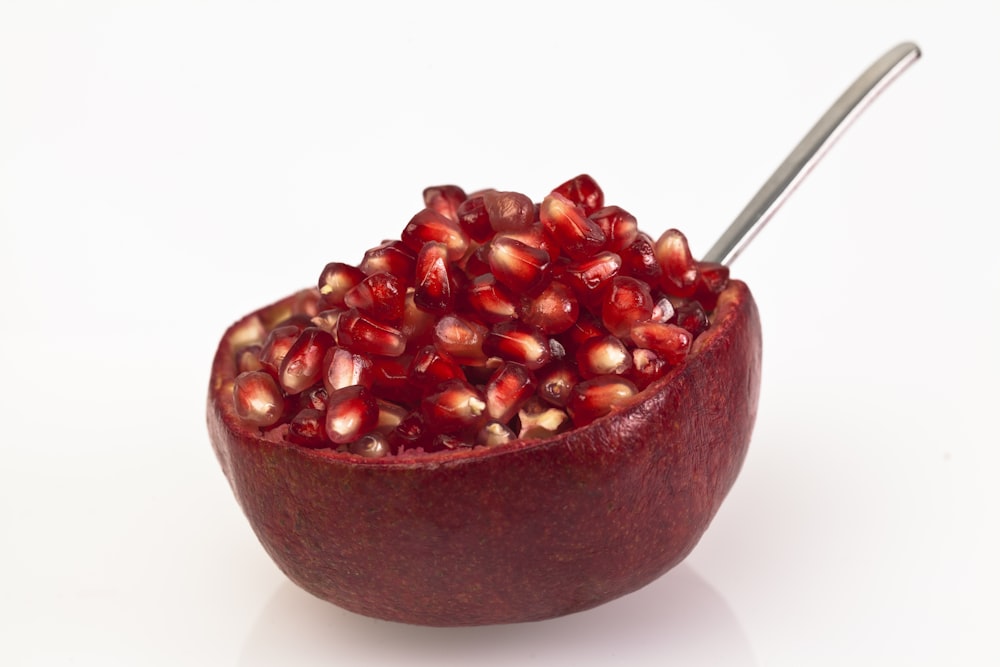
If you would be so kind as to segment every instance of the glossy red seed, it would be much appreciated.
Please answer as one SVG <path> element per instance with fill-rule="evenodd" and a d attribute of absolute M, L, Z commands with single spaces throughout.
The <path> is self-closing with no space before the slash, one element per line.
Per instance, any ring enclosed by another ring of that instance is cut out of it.
<path fill-rule="evenodd" d="M 428 345 L 418 350 L 414 355 L 407 373 L 411 385 L 418 389 L 423 393 L 450 379 L 465 379 L 465 375 L 461 366 L 455 361 L 443 354 L 432 345 Z"/>
<path fill-rule="evenodd" d="M 533 225 L 535 212 L 534 203 L 525 195 L 515 192 L 486 191 L 483 195 L 484 204 L 491 228 L 498 233 L 523 230 Z"/>
<path fill-rule="evenodd" d="M 601 228 L 607 238 L 606 249 L 618 253 L 631 245 L 638 239 L 638 225 L 635 217 L 623 209 L 617 206 L 609 206 L 590 213 L 589 218 Z"/>
<path fill-rule="evenodd" d="M 616 276 L 604 296 L 602 308 L 602 322 L 607 330 L 614 335 L 620 337 L 627 337 L 632 326 L 635 322 L 648 320 L 652 315 L 654 308 L 654 302 L 647 284 L 634 278 L 623 276 Z"/>
<path fill-rule="evenodd" d="M 587 340 L 596 337 L 601 337 L 606 335 L 603 325 L 588 313 L 581 313 L 580 317 L 569 330 L 559 337 L 568 353 L 573 354 Z"/>
<path fill-rule="evenodd" d="M 331 309 L 322 311 L 318 313 L 310 319 L 310 325 L 320 328 L 336 336 L 336 331 L 340 316 L 345 311 L 341 308 L 333 308 Z"/>
<path fill-rule="evenodd" d="M 283 358 L 279 371 L 279 384 L 287 394 L 297 394 L 320 381 L 324 371 L 323 360 L 328 350 L 334 346 L 335 342 L 331 334 L 317 327 L 308 327 L 302 331 Z"/>
<path fill-rule="evenodd" d="M 560 256 L 561 252 L 558 244 L 542 223 L 536 222 L 531 225 L 521 230 L 509 231 L 498 235 L 518 241 L 532 248 L 543 250 L 549 255 L 550 261 L 554 263 Z"/>
<path fill-rule="evenodd" d="M 323 385 L 329 393 L 349 386 L 358 385 L 369 387 L 373 385 L 374 378 L 372 361 L 368 356 L 348 349 L 344 347 L 335 346 L 328 350 L 323 360 L 325 372 L 323 376 Z"/>
<path fill-rule="evenodd" d="M 416 253 L 399 240 L 387 240 L 377 246 L 366 251 L 359 267 L 364 275 L 372 275 L 382 272 L 394 275 L 407 284 L 411 283 L 416 260 Z"/>
<path fill-rule="evenodd" d="M 405 337 L 410 349 L 432 343 L 433 330 L 435 319 L 434 315 L 416 306 L 415 298 L 415 288 L 410 288 L 407 292 L 404 303 L 403 319 L 399 329 Z"/>
<path fill-rule="evenodd" d="M 415 284 L 414 301 L 417 307 L 427 312 L 438 314 L 450 311 L 453 307 L 454 297 L 452 290 L 451 273 L 448 261 L 448 250 L 444 243 L 432 241 L 425 244 L 419 252 L 415 272 Z"/>
<path fill-rule="evenodd" d="M 434 433 L 420 411 L 413 411 L 404 417 L 388 437 L 389 442 L 393 452 L 399 454 L 420 449 L 430 448 L 433 442 Z"/>
<path fill-rule="evenodd" d="M 524 365 L 514 362 L 504 362 L 492 375 L 485 388 L 486 411 L 491 419 L 505 423 L 515 416 L 520 408 L 534 393 L 536 384 L 533 375 Z"/>
<path fill-rule="evenodd" d="M 593 178 L 586 174 L 582 174 L 556 187 L 553 191 L 561 195 L 582 208 L 585 214 L 589 215 L 604 206 L 604 195 L 602 190 Z"/>
<path fill-rule="evenodd" d="M 662 377 L 670 368 L 670 364 L 653 350 L 642 348 L 635 348 L 632 352 L 632 368 L 624 375 L 633 382 L 639 390 L 643 390 L 653 382 Z"/>
<path fill-rule="evenodd" d="M 699 278 L 694 298 L 701 303 L 704 309 L 708 311 L 714 310 L 720 293 L 728 286 L 729 278 L 729 268 L 723 264 L 710 262 L 697 262 Z"/>
<path fill-rule="evenodd" d="M 631 354 L 622 341 L 614 336 L 605 336 L 600 338 L 592 338 L 582 344 L 575 355 L 577 366 L 582 377 L 591 378 L 596 376 L 612 374 L 621 375 L 630 369 L 632 364 Z"/>
<path fill-rule="evenodd" d="M 681 232 L 675 229 L 670 229 L 663 233 L 656 243 L 654 249 L 663 273 L 660 284 L 662 288 L 668 295 L 680 297 L 689 297 L 693 295 L 697 287 L 698 275 L 697 265 L 691 253 L 686 238 Z"/>
<path fill-rule="evenodd" d="M 516 294 L 530 293 L 542 286 L 547 279 L 550 269 L 550 258 L 548 253 L 541 249 L 531 247 L 508 236 L 497 236 L 491 241 L 487 257 L 490 268 L 497 280 Z"/>
<path fill-rule="evenodd" d="M 435 347 L 440 351 L 460 364 L 468 366 L 483 366 L 487 360 L 487 356 L 483 350 L 483 346 L 488 330 L 485 326 L 470 320 L 454 315 L 445 315 L 435 325 L 433 338 Z"/>
<path fill-rule="evenodd" d="M 461 229 L 475 242 L 484 243 L 492 237 L 494 232 L 490 224 L 488 212 L 486 208 L 483 195 L 476 195 L 465 200 L 459 207 L 457 211 L 457 218 Z"/>
<path fill-rule="evenodd" d="M 536 327 L 545 334 L 552 335 L 560 334 L 571 328 L 579 317 L 580 311 L 578 301 L 573 291 L 564 283 L 557 281 L 551 281 L 537 296 L 525 300 L 520 310 L 520 317 L 526 323 Z"/>
<path fill-rule="evenodd" d="M 263 428 L 274 425 L 280 421 L 285 411 L 285 399 L 277 383 L 271 375 L 264 371 L 253 371 L 239 374 L 233 383 L 233 395 L 235 411 L 237 415 L 243 422 L 252 426 Z"/>
<path fill-rule="evenodd" d="M 451 220 L 458 221 L 457 209 L 467 198 L 463 189 L 455 185 L 428 186 L 423 192 L 423 199 L 426 207 L 431 209 Z"/>
<path fill-rule="evenodd" d="M 359 268 L 340 262 L 333 262 L 326 265 L 320 275 L 318 282 L 320 296 L 324 309 L 344 306 L 344 294 L 364 279 L 365 275 Z"/>
<path fill-rule="evenodd" d="M 378 397 L 409 407 L 414 405 L 420 400 L 420 395 L 410 386 L 409 369 L 413 359 L 410 355 L 392 358 L 386 357 L 372 357 L 372 388 Z"/>
<path fill-rule="evenodd" d="M 558 407 L 565 407 L 569 399 L 571 390 L 580 380 L 579 374 L 573 365 L 563 362 L 556 362 L 538 371 L 537 378 L 538 387 L 537 392 L 538 396 L 547 402 Z"/>
<path fill-rule="evenodd" d="M 461 305 L 463 309 L 481 321 L 491 324 L 511 320 L 517 313 L 517 307 L 513 293 L 490 273 L 477 277 L 468 284 L 462 292 Z"/>
<path fill-rule="evenodd" d="M 348 452 L 367 458 L 381 458 L 387 456 L 391 453 L 388 439 L 382 434 L 378 432 L 374 432 L 363 435 L 348 446 Z"/>
<path fill-rule="evenodd" d="M 360 386 L 350 386 L 334 391 L 329 394 L 325 426 L 328 438 L 336 444 L 350 443 L 374 429 L 378 421 L 378 408 L 374 394 L 367 388 Z"/>
<path fill-rule="evenodd" d="M 368 276 L 344 295 L 344 303 L 347 308 L 355 308 L 381 322 L 388 324 L 397 325 L 402 321 L 404 311 L 407 287 L 405 282 L 394 274 L 383 272 L 378 272 Z"/>
<path fill-rule="evenodd" d="M 486 338 L 484 345 L 484 351 L 489 355 L 523 364 L 531 370 L 536 370 L 546 365 L 552 358 L 551 349 L 548 338 L 541 333 L 537 328 L 517 321 L 495 325 Z"/>
<path fill-rule="evenodd" d="M 316 385 L 298 394 L 298 409 L 312 409 L 324 412 L 327 406 L 328 392 L 326 388 L 322 385 Z"/>
<path fill-rule="evenodd" d="M 386 356 L 400 356 L 406 349 L 406 340 L 401 331 L 385 324 L 380 323 L 352 308 L 342 314 L 338 322 L 337 335 L 337 340 L 340 345 L 356 352 Z"/>
<path fill-rule="evenodd" d="M 662 269 L 656 256 L 652 238 L 640 231 L 633 243 L 619 252 L 622 263 L 621 273 L 644 281 L 650 285 L 659 285 L 662 277 Z"/>
<path fill-rule="evenodd" d="M 321 448 L 331 446 L 325 431 L 325 412 L 317 409 L 309 408 L 300 410 L 288 424 L 288 436 L 291 441 L 310 448 Z"/>
<path fill-rule="evenodd" d="M 405 407 L 393 402 L 376 398 L 376 401 L 379 411 L 378 421 L 376 427 L 376 431 L 387 436 L 401 423 L 408 413 L 408 411 Z"/>
<path fill-rule="evenodd" d="M 539 211 L 540 220 L 549 231 L 565 254 L 576 260 L 583 260 L 591 257 L 605 246 L 607 238 L 601 227 L 589 219 L 568 199 L 557 193 L 552 193 L 542 201 Z"/>
<path fill-rule="evenodd" d="M 602 300 L 605 290 L 609 288 L 615 276 L 617 276 L 621 268 L 621 257 L 606 250 L 587 260 L 572 263 L 566 266 L 564 279 L 569 286 L 573 288 L 581 304 L 601 314 Z"/>
<path fill-rule="evenodd" d="M 260 359 L 260 354 L 262 349 L 261 345 L 256 344 L 249 345 L 239 350 L 236 356 L 236 366 L 239 373 L 259 370 L 263 369 Z"/>
<path fill-rule="evenodd" d="M 679 302 L 675 307 L 674 321 L 677 325 L 685 329 L 691 333 L 695 338 L 709 328 L 710 321 L 708 316 L 701 304 L 697 300 Z"/>
<path fill-rule="evenodd" d="M 425 397 L 421 405 L 421 409 L 429 427 L 437 433 L 454 433 L 472 428 L 477 429 L 486 421 L 486 402 L 481 392 L 466 381 L 457 379 L 444 382 L 432 393 Z"/>
<path fill-rule="evenodd" d="M 281 365 L 286 355 L 301 333 L 301 329 L 295 325 L 282 325 L 272 330 L 265 339 L 261 349 L 260 362 L 264 370 L 270 373 L 277 380 L 280 376 Z"/>
<path fill-rule="evenodd" d="M 622 406 L 638 392 L 636 386 L 628 380 L 615 374 L 593 378 L 579 383 L 573 388 L 567 409 L 576 427 L 584 426 Z"/>
<path fill-rule="evenodd" d="M 639 347 L 653 350 L 663 358 L 668 364 L 673 365 L 681 363 L 687 356 L 694 336 L 687 330 L 674 324 L 665 324 L 654 322 L 643 322 L 635 324 L 631 331 L 631 340 Z"/>
<path fill-rule="evenodd" d="M 674 317 L 675 313 L 674 307 L 668 298 L 664 297 L 657 302 L 649 319 L 655 322 L 665 323 L 669 321 Z"/>
<path fill-rule="evenodd" d="M 449 261 L 458 261 L 464 256 L 469 247 L 470 239 L 457 223 L 430 209 L 424 209 L 415 215 L 404 229 L 401 236 L 402 242 L 413 251 L 419 253 L 426 243 L 432 242 L 441 243 L 447 248 L 447 257 Z"/>

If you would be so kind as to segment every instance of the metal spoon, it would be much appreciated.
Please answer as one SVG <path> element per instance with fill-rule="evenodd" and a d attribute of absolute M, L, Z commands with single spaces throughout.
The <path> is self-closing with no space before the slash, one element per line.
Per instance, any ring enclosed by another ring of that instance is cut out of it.
<path fill-rule="evenodd" d="M 917 44 L 906 42 L 896 46 L 876 61 L 854 81 L 812 128 L 765 183 L 704 257 L 705 261 L 731 264 L 769 220 L 850 124 L 884 89 L 922 55 Z"/>

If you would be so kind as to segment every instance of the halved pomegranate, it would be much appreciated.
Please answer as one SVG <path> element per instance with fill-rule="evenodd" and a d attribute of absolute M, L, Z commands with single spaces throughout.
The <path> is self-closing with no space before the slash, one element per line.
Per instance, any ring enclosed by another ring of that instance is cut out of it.
<path fill-rule="evenodd" d="M 670 229 L 655 244 L 624 209 L 604 205 L 604 192 L 585 174 L 558 186 L 537 205 L 518 193 L 436 186 L 424 192 L 425 208 L 410 219 L 399 242 L 384 242 L 355 267 L 335 262 L 322 269 L 317 288 L 302 291 L 244 317 L 225 333 L 214 360 L 208 403 L 209 431 L 220 464 L 261 543 L 282 570 L 305 590 L 353 611 L 395 621 L 432 625 L 473 625 L 537 620 L 587 609 L 635 590 L 679 563 L 697 543 L 733 483 L 745 456 L 756 413 L 760 379 L 761 335 L 757 308 L 747 287 L 718 266 L 694 261 L 682 233 Z M 404 262 L 371 262 L 388 248 L 409 258 Z"/>

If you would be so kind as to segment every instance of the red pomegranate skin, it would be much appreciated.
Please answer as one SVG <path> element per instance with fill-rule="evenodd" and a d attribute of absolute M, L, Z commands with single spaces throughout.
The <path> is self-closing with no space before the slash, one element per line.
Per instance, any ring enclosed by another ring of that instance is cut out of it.
<path fill-rule="evenodd" d="M 761 360 L 761 331 L 757 307 L 745 284 L 733 280 L 720 297 L 711 328 L 697 339 L 690 357 L 620 409 L 588 425 L 547 440 L 517 441 L 495 447 L 375 460 L 283 442 L 283 426 L 263 435 L 242 425 L 234 413 L 232 397 L 237 331 L 257 316 L 267 319 L 302 297 L 296 294 L 239 322 L 227 332 L 215 357 L 208 401 L 208 423 L 214 450 L 238 501 L 267 552 L 290 579 L 313 594 L 354 612 L 387 620 L 433 626 L 461 626 L 535 621 L 589 609 L 645 586 L 684 559 L 696 545 L 733 484 L 745 457 L 757 411 Z"/>

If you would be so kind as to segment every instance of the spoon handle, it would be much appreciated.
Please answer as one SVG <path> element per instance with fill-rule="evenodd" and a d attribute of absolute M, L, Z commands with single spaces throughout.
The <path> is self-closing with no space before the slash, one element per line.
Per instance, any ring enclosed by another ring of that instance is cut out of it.
<path fill-rule="evenodd" d="M 833 104 L 792 151 L 740 213 L 706 255 L 705 261 L 731 264 L 792 193 L 801 181 L 860 113 L 899 75 L 921 56 L 921 51 L 915 43 L 906 42 L 896 46 L 872 64 Z"/>

